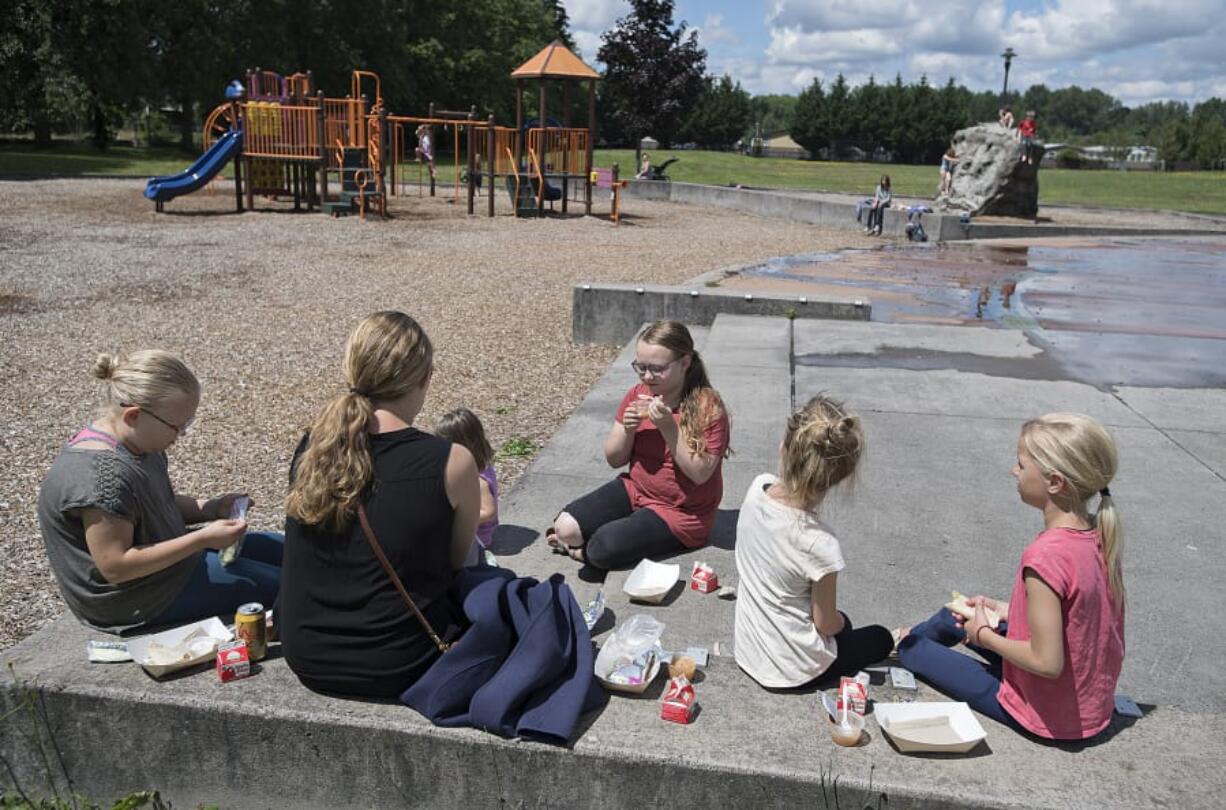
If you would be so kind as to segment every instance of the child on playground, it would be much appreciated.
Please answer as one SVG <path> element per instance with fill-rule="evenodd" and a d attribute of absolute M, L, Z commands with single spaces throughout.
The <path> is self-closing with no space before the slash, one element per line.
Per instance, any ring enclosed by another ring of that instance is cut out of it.
<path fill-rule="evenodd" d="M 432 180 L 436 180 L 437 176 L 435 162 L 435 157 L 431 132 L 431 127 L 427 124 L 420 124 L 416 131 L 418 142 L 416 149 L 416 153 L 419 160 L 427 164 L 430 174 Z"/>
<path fill-rule="evenodd" d="M 952 192 L 952 186 L 953 174 L 959 161 L 955 147 L 951 144 L 942 157 L 940 167 L 940 172 L 941 176 L 938 196 L 949 196 Z"/>
<path fill-rule="evenodd" d="M 651 165 L 649 153 L 644 152 L 641 157 L 640 167 L 639 170 L 635 176 L 635 179 L 651 179 Z"/>
<path fill-rule="evenodd" d="M 1106 729 L 1114 710 L 1114 693 L 1124 657 L 1124 590 L 1121 565 L 1121 525 L 1108 487 L 1117 469 L 1117 451 L 1111 435 L 1097 421 L 1080 414 L 1053 413 L 1024 423 L 1012 472 L 1022 502 L 1041 511 L 1045 527 L 1023 552 L 1008 602 L 978 596 L 967 600 L 975 616 L 963 619 L 944 608 L 921 624 L 897 631 L 899 656 L 903 665 L 947 695 L 1004 724 L 1047 739 L 1086 739 Z M 960 642 L 983 657 L 982 662 L 948 648 Z M 1090 514 L 1086 502 L 1099 496 L 1098 512 Z M 988 610 L 1001 617 L 997 628 L 991 625 Z"/>
<path fill-rule="evenodd" d="M 1021 162 L 1028 163 L 1033 163 L 1031 155 L 1032 148 L 1037 140 L 1037 123 L 1034 110 L 1029 110 L 1019 125 L 1017 131 L 1022 145 L 1023 151 Z"/>
<path fill-rule="evenodd" d="M 883 224 L 884 210 L 890 206 L 892 198 L 890 178 L 888 174 L 883 174 L 875 191 L 868 212 L 868 223 L 864 233 L 868 235 L 881 235 Z"/>
<path fill-rule="evenodd" d="M 493 534 L 498 525 L 498 504 L 499 490 L 496 471 L 493 466 L 494 452 L 479 418 L 468 408 L 457 408 L 441 416 L 435 426 L 435 435 L 461 445 L 470 451 L 479 471 L 480 503 L 479 519 L 474 545 L 466 564 L 495 563 L 494 557 L 488 550 L 493 541 Z"/>
<path fill-rule="evenodd" d="M 92 375 L 101 381 L 102 404 L 97 416 L 62 447 L 39 489 L 38 517 L 51 568 L 68 607 L 84 624 L 105 632 L 120 633 L 232 614 L 241 603 L 257 601 L 270 608 L 278 595 L 284 538 L 276 534 L 249 533 L 245 517 L 231 517 L 232 505 L 246 494 L 234 492 L 203 500 L 175 492 L 168 473 L 167 451 L 190 427 L 200 401 L 200 383 L 180 358 L 162 350 L 143 350 L 126 356 L 98 355 Z M 217 552 L 244 540 L 238 558 L 223 566 Z M 205 524 L 189 532 L 188 524 Z"/>
<path fill-rule="evenodd" d="M 866 446 L 861 419 L 827 396 L 818 395 L 789 418 L 780 452 L 780 474 L 761 474 L 753 481 L 745 498 L 738 519 L 735 555 L 740 587 L 736 604 L 734 654 L 739 667 L 766 688 L 794 688 L 817 682 L 836 681 L 888 656 L 894 646 L 890 631 L 879 624 L 855 629 L 846 615 L 837 609 L 837 578 L 845 564 L 838 538 L 818 517 L 828 492 L 853 475 Z"/>

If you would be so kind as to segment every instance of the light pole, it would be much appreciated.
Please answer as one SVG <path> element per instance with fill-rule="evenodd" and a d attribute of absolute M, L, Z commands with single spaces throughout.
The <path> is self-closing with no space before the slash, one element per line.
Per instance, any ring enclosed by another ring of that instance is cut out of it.
<path fill-rule="evenodd" d="M 1007 47 L 1001 55 L 1004 61 L 1004 80 L 1001 99 L 1003 105 L 1007 100 L 1008 77 L 1012 60 L 1017 55 L 1011 47 Z"/>

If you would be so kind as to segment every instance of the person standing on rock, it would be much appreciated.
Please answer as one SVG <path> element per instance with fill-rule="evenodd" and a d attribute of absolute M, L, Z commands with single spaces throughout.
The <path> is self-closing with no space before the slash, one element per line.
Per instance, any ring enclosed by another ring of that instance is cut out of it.
<path fill-rule="evenodd" d="M 952 192 L 952 183 L 954 171 L 959 160 L 957 153 L 952 143 L 942 157 L 940 167 L 940 186 L 938 196 L 949 196 Z"/>
<path fill-rule="evenodd" d="M 1004 107 L 1000 108 L 998 115 L 998 124 L 1004 129 L 1009 130 L 1013 129 L 1014 123 L 1014 117 L 1010 107 L 1005 105 Z"/>
<path fill-rule="evenodd" d="M 722 463 L 729 452 L 730 422 L 721 398 L 711 385 L 688 328 L 677 321 L 660 321 L 647 326 L 638 337 L 633 368 L 641 381 L 626 391 L 603 447 L 606 460 L 614 468 L 630 465 L 627 473 L 565 506 L 545 532 L 552 550 L 599 569 L 631 568 L 644 559 L 703 546 L 708 540 L 723 492 Z"/>
<path fill-rule="evenodd" d="M 68 608 L 86 625 L 105 632 L 120 633 L 232 614 L 241 603 L 256 601 L 271 607 L 278 593 L 283 542 L 279 534 L 249 533 L 246 518 L 231 518 L 232 505 L 246 494 L 230 493 L 204 500 L 176 493 L 169 478 L 167 451 L 191 427 L 200 399 L 200 383 L 180 358 L 161 350 L 143 350 L 125 356 L 99 355 L 92 370 L 102 387 L 102 411 L 61 449 L 39 489 L 38 516 L 50 564 Z M 238 558 L 224 566 L 217 553 L 243 540 Z M 188 524 L 205 524 L 191 531 Z"/>
<path fill-rule="evenodd" d="M 1031 155 L 1032 150 L 1037 141 L 1037 122 L 1035 118 L 1035 112 L 1032 110 L 1026 112 L 1025 118 L 1020 123 L 1018 129 L 1018 136 L 1020 139 L 1023 151 L 1021 162 L 1029 164 L 1033 162 Z"/>

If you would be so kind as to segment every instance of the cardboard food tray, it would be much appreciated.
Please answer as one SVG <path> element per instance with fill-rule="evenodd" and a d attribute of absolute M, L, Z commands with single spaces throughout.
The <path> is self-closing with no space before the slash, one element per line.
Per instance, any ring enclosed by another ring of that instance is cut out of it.
<path fill-rule="evenodd" d="M 213 660 L 217 646 L 234 638 L 232 633 L 216 616 L 212 618 L 153 634 L 132 638 L 127 643 L 129 653 L 134 661 L 138 663 L 152 676 L 157 678 Z M 149 662 L 149 645 L 154 642 L 166 646 L 174 646 L 197 630 L 202 630 L 215 642 L 208 653 L 170 664 L 159 665 Z"/>
<path fill-rule="evenodd" d="M 622 589 L 633 600 L 654 604 L 660 603 L 673 587 L 680 577 L 680 564 L 661 564 L 644 558 L 629 575 Z"/>
<path fill-rule="evenodd" d="M 628 694 L 642 694 L 654 682 L 661 668 L 661 656 L 657 655 L 643 680 L 641 684 L 620 684 L 611 682 L 598 675 L 598 680 L 604 688 L 610 691 Z"/>
<path fill-rule="evenodd" d="M 874 703 L 874 714 L 880 727 L 894 742 L 900 751 L 905 753 L 920 752 L 967 753 L 986 737 L 986 732 L 967 704 L 958 702 L 914 702 L 910 703 Z"/>

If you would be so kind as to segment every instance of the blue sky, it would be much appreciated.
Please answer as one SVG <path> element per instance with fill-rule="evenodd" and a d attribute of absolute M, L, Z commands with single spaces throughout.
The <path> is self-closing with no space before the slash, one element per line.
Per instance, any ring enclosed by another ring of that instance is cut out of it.
<path fill-rule="evenodd" d="M 1000 54 L 1007 45 L 1019 53 L 1010 72 L 1010 88 L 1019 89 L 1041 82 L 1052 88 L 1075 84 L 1106 90 L 1130 106 L 1169 98 L 1193 102 L 1213 96 L 1226 98 L 1226 0 L 863 0 L 854 3 L 843 0 L 676 0 L 676 20 L 698 29 L 708 56 L 708 72 L 730 75 L 753 93 L 797 93 L 817 77 L 825 82 L 841 72 L 855 85 L 872 76 L 889 81 L 898 73 L 911 82 L 926 74 L 935 85 L 950 78 L 973 89 L 1000 89 L 1004 70 Z M 564 0 L 582 57 L 594 64 L 601 34 L 630 9 L 625 0 Z"/>

